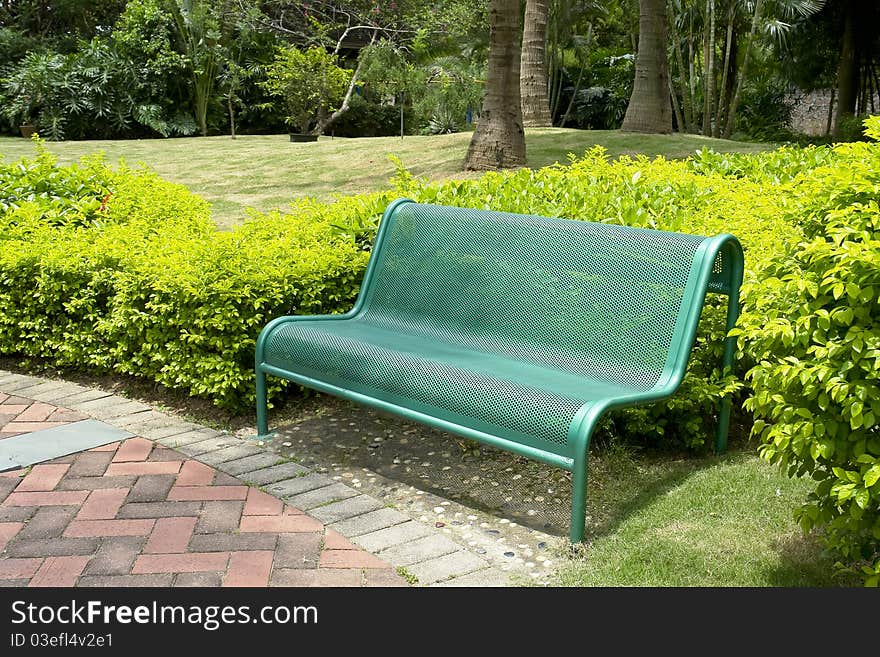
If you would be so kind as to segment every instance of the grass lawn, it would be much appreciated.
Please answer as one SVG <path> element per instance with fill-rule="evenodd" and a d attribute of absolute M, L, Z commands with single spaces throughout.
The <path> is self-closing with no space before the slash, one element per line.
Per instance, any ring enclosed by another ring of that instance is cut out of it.
<path fill-rule="evenodd" d="M 101 150 L 114 163 L 123 158 L 130 166 L 143 163 L 168 180 L 182 183 L 212 203 L 215 219 L 219 227 L 229 227 L 243 220 L 249 207 L 262 211 L 285 207 L 293 199 L 304 196 L 332 199 L 336 195 L 380 190 L 388 187 L 396 166 L 387 156 L 395 154 L 414 175 L 431 179 L 473 176 L 480 174 L 461 172 L 461 165 L 471 137 L 469 132 L 447 135 L 348 139 L 324 137 L 313 143 L 291 143 L 286 135 L 223 137 L 67 142 L 48 142 L 49 149 L 58 155 L 60 163 L 71 163 L 86 154 Z M 611 156 L 640 153 L 682 159 L 705 145 L 720 151 L 749 152 L 768 149 L 770 145 L 714 139 L 691 135 L 647 135 L 627 134 L 616 131 L 587 131 L 557 128 L 527 129 L 527 165 L 535 168 L 558 162 L 566 162 L 568 153 L 580 155 L 596 144 L 604 145 Z M 0 138 L 0 154 L 8 161 L 34 153 L 30 141 L 20 138 Z"/>
<path fill-rule="evenodd" d="M 754 444 L 735 449 L 721 457 L 675 459 L 668 456 L 648 458 L 616 448 L 599 452 L 591 461 L 591 480 L 587 494 L 593 518 L 587 546 L 578 553 L 561 559 L 555 584 L 562 586 L 737 587 L 816 587 L 859 586 L 857 579 L 837 573 L 814 535 L 805 536 L 793 519 L 793 511 L 805 500 L 812 483 L 809 479 L 790 479 L 775 467 L 757 456 Z"/>

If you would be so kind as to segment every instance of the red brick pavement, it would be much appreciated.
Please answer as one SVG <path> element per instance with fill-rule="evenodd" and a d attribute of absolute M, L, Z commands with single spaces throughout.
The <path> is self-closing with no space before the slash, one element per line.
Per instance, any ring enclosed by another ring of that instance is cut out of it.
<path fill-rule="evenodd" d="M 0 586 L 66 587 L 79 586 L 406 586 L 407 582 L 386 563 L 365 551 L 305 513 L 264 492 L 185 455 L 136 437 L 13 472 L 0 473 Z M 68 410 L 0 393 L 0 438 L 86 418 Z"/>
<path fill-rule="evenodd" d="M 71 422 L 88 419 L 87 416 L 69 409 L 61 408 L 21 397 L 13 396 L 0 392 L 0 439 L 62 425 Z"/>

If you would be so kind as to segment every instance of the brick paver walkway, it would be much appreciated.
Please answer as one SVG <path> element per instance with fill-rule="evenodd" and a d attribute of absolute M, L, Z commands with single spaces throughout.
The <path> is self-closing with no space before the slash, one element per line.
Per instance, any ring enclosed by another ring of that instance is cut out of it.
<path fill-rule="evenodd" d="M 370 554 L 307 513 L 235 477 L 146 438 L 136 437 L 66 456 L 22 470 L 0 473 L 0 586 L 345 586 L 407 586 L 407 582 L 388 563 Z M 88 416 L 64 408 L 0 392 L 0 439 L 81 420 Z"/>
<path fill-rule="evenodd" d="M 85 420 L 88 416 L 72 410 L 0 392 L 0 439 L 53 427 L 80 420 Z"/>

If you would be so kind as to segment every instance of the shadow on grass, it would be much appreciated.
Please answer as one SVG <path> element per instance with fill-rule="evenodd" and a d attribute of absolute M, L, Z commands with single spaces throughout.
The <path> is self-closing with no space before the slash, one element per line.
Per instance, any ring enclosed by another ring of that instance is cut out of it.
<path fill-rule="evenodd" d="M 591 452 L 588 488 L 586 541 L 614 533 L 627 519 L 659 498 L 679 487 L 690 477 L 700 470 L 713 466 L 723 459 L 736 458 L 730 455 L 719 457 L 673 457 L 661 454 L 642 455 L 631 446 L 612 444 Z"/>
<path fill-rule="evenodd" d="M 833 558 L 825 551 L 821 539 L 814 534 L 805 535 L 796 529 L 790 536 L 780 538 L 775 545 L 780 558 L 780 564 L 766 574 L 771 586 L 782 587 L 823 587 L 859 587 L 861 583 L 855 574 L 837 569 Z"/>

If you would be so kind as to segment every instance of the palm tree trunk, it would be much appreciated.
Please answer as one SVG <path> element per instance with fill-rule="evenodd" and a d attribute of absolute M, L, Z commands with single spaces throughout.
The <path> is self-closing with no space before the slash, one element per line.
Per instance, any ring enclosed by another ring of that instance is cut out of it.
<path fill-rule="evenodd" d="M 673 50 L 679 74 L 679 84 L 682 100 L 682 121 L 679 125 L 680 132 L 691 132 L 694 118 L 693 113 L 692 99 L 689 95 L 688 90 L 689 84 L 688 75 L 684 66 L 683 56 L 681 46 L 681 38 L 678 29 L 677 20 L 671 0 L 667 5 L 669 24 L 672 35 L 673 43 Z"/>
<path fill-rule="evenodd" d="M 718 96 L 717 114 L 715 124 L 713 130 L 713 137 L 720 137 L 721 124 L 724 119 L 725 99 L 727 89 L 733 39 L 734 35 L 733 29 L 734 25 L 735 0 L 728 0 L 728 7 L 727 26 L 724 58 L 722 68 L 722 78 Z"/>
<path fill-rule="evenodd" d="M 706 18 L 709 27 L 704 27 L 704 58 L 705 62 L 704 71 L 704 111 L 702 127 L 702 135 L 711 136 L 714 109 L 715 81 L 715 64 L 714 60 L 715 52 L 715 0 L 707 0 L 706 7 Z"/>
<path fill-rule="evenodd" d="M 856 21 L 856 10 L 857 0 L 847 0 L 845 9 L 844 30 L 841 42 L 841 51 L 838 69 L 838 86 L 837 93 L 838 99 L 837 112 L 833 128 L 832 137 L 837 140 L 840 136 L 841 122 L 855 115 L 859 72 L 857 53 L 856 34 L 857 30 Z"/>
<path fill-rule="evenodd" d="M 763 4 L 763 0 L 756 0 L 755 8 L 750 32 L 747 40 L 741 68 L 740 68 L 736 87 L 727 119 L 724 129 L 723 136 L 726 140 L 729 138 L 735 124 L 737 108 L 747 70 L 750 52 L 761 18 Z"/>
<path fill-rule="evenodd" d="M 552 125 L 548 93 L 547 64 L 547 42 L 548 0 L 526 0 L 521 55 L 520 87 L 522 108 L 523 126 L 546 127 Z"/>
<path fill-rule="evenodd" d="M 690 119 L 690 124 L 695 132 L 697 123 L 696 118 L 696 101 L 695 78 L 695 63 L 696 59 L 694 53 L 694 43 L 693 16 L 692 11 L 689 20 L 688 49 L 688 73 L 689 91 L 691 112 Z"/>
<path fill-rule="evenodd" d="M 471 140 L 464 163 L 464 168 L 470 170 L 498 169 L 521 166 L 525 163 L 526 148 L 523 128 L 520 95 L 520 0 L 491 0 L 489 17 L 490 23 L 490 43 L 485 94 L 481 113 Z"/>
<path fill-rule="evenodd" d="M 639 0 L 640 12 L 638 46 L 633 90 L 621 128 L 624 132 L 661 133 L 667 134 L 672 132 L 672 113 L 668 85 L 668 74 L 666 46 L 666 19 L 665 0 Z"/>

